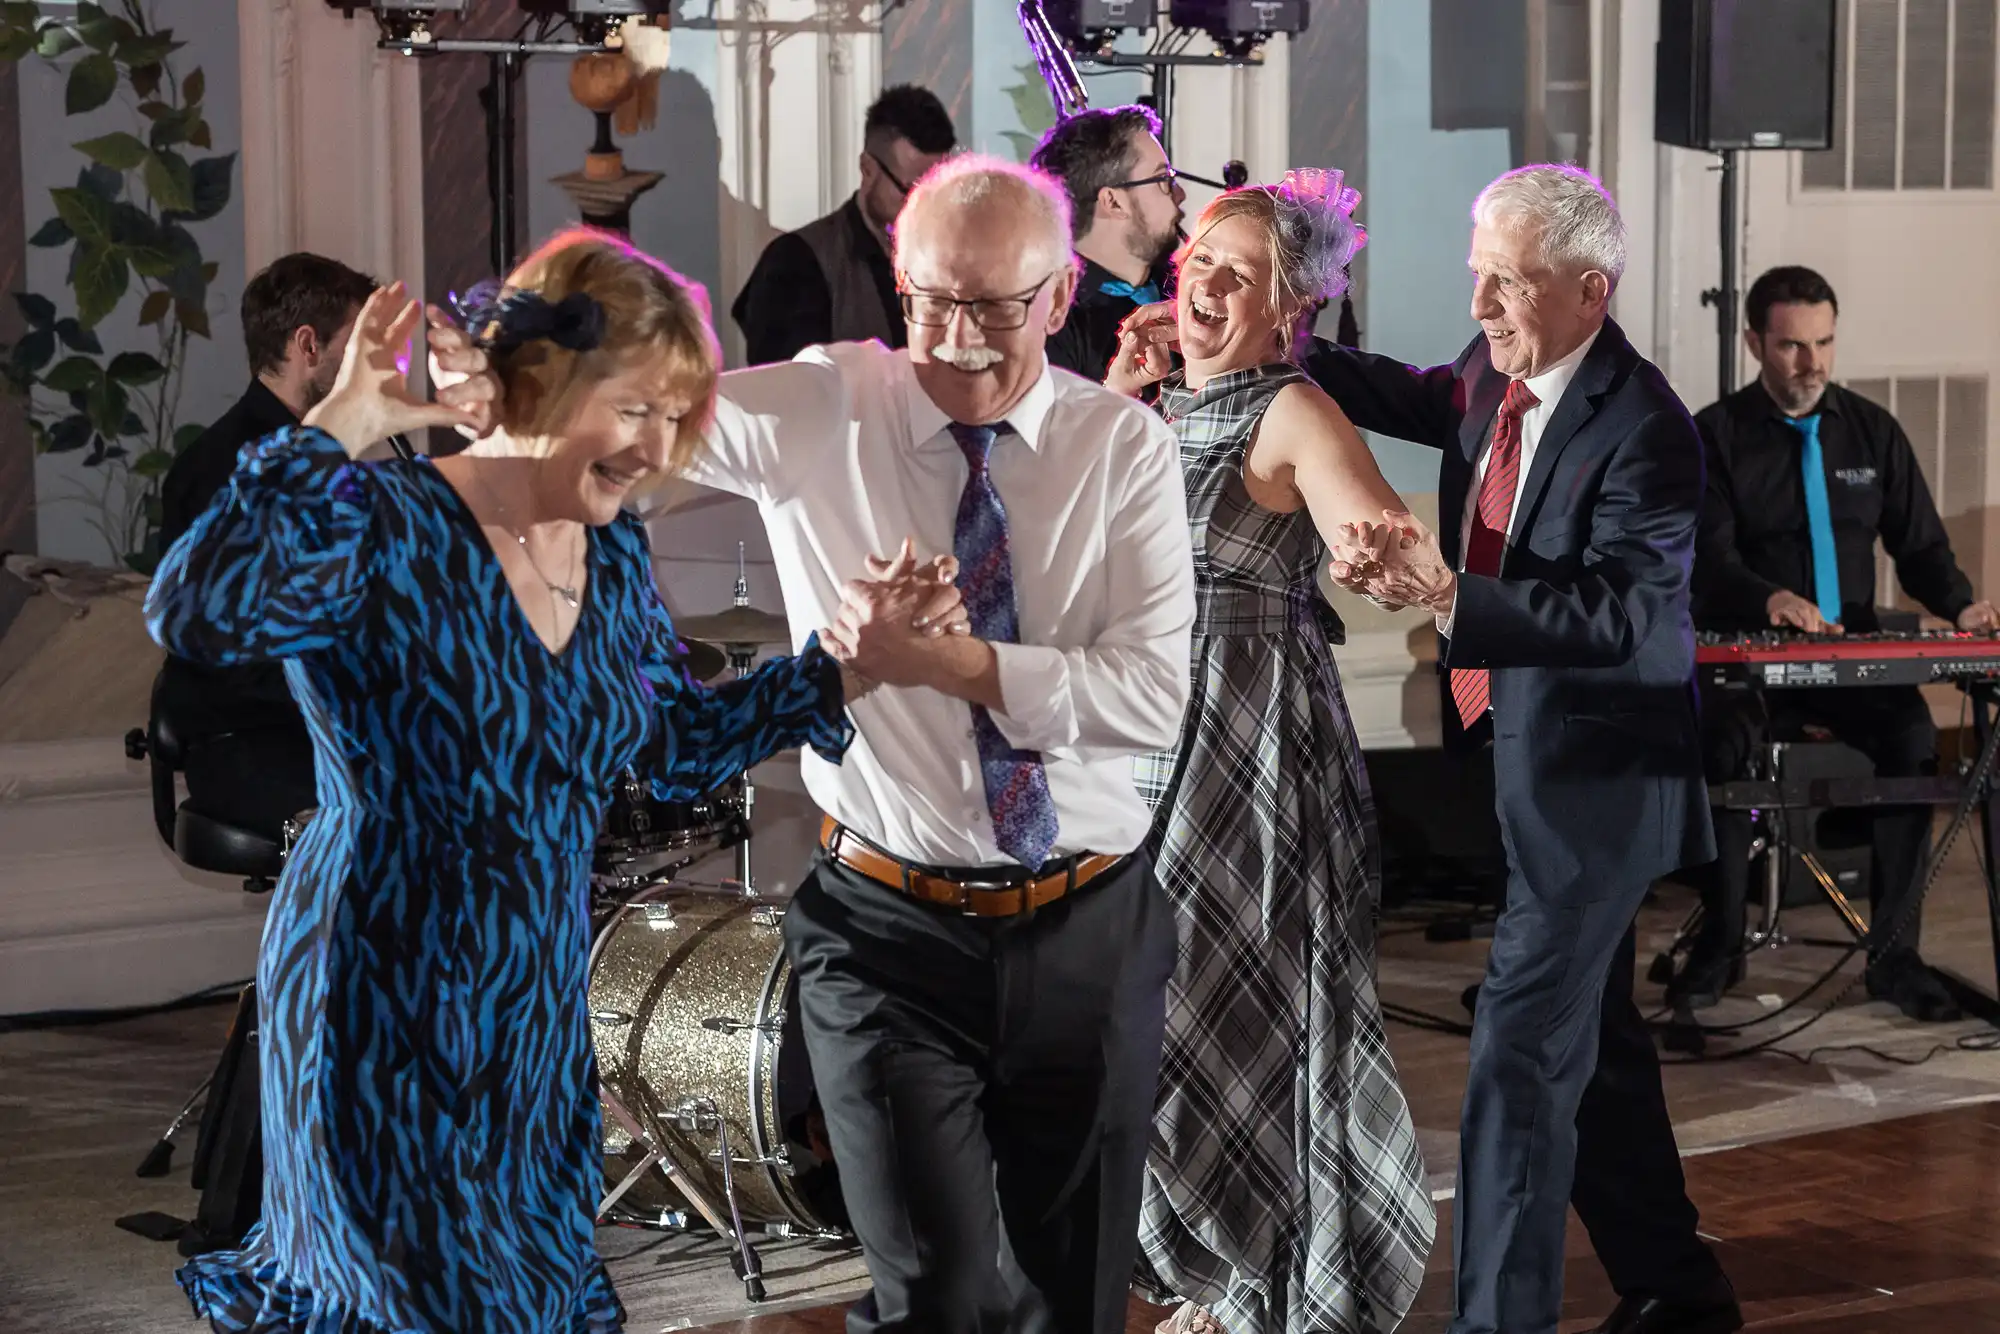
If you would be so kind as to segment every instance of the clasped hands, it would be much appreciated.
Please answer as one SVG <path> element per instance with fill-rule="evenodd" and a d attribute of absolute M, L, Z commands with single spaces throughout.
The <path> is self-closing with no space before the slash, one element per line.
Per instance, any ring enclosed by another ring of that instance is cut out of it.
<path fill-rule="evenodd" d="M 1458 577 L 1443 556 L 1436 535 L 1407 511 L 1384 510 L 1381 523 L 1346 523 L 1339 526 L 1337 540 L 1332 544 L 1329 571 L 1333 583 L 1393 610 L 1414 606 L 1425 608 L 1441 621 L 1449 618 L 1455 603 Z"/>
<path fill-rule="evenodd" d="M 910 686 L 925 684 L 935 661 L 934 640 L 971 634 L 970 620 L 957 587 L 958 562 L 951 556 L 940 556 L 919 565 L 912 540 L 906 537 L 894 558 L 868 556 L 865 577 L 848 581 L 833 625 L 820 631 L 821 647 L 841 664 L 851 701 L 883 684 Z"/>

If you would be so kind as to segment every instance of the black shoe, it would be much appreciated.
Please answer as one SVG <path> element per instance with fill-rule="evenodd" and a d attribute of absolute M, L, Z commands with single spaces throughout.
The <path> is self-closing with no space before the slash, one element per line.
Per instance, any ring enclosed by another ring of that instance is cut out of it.
<path fill-rule="evenodd" d="M 1716 1303 L 1684 1304 L 1648 1297 L 1626 1297 L 1594 1334 L 1732 1334 L 1743 1327 L 1742 1312 L 1733 1294 Z"/>
<path fill-rule="evenodd" d="M 1730 989 L 1744 981 L 1747 974 L 1747 962 L 1739 952 L 1726 960 L 1708 961 L 1692 953 L 1680 972 L 1667 985 L 1665 997 L 1670 1005 L 1684 1003 L 1691 1009 L 1712 1008 Z"/>
<path fill-rule="evenodd" d="M 1925 1023 L 1950 1023 L 1963 1018 L 1960 1007 L 1929 968 L 1915 954 L 1902 954 L 1871 963 L 1865 974 L 1867 993 L 1873 999 L 1886 1001 L 1896 1006 L 1908 1017 Z"/>

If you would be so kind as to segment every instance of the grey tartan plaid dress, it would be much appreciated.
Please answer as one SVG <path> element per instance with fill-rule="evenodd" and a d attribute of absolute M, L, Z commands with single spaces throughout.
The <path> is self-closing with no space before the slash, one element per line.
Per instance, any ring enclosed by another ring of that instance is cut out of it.
<path fill-rule="evenodd" d="M 1168 998 L 1165 1049 L 1141 1221 L 1140 1288 L 1201 1303 L 1233 1334 L 1358 1334 L 1395 1329 L 1417 1295 L 1436 1225 L 1412 1120 L 1386 1045 L 1374 975 L 1379 859 L 1365 770 L 1329 649 L 1345 634 L 1314 582 L 1327 553 L 1307 511 L 1277 515 L 1251 503 L 1240 474 L 1252 431 L 1278 389 L 1305 376 L 1286 365 L 1220 375 L 1192 393 L 1176 374 L 1164 384 L 1158 407 L 1177 430 L 1186 480 L 1198 582 L 1191 703 L 1179 752 L 1141 758 L 1137 781 L 1156 813 L 1151 840 L 1159 876 L 1176 908 L 1181 953 Z"/>

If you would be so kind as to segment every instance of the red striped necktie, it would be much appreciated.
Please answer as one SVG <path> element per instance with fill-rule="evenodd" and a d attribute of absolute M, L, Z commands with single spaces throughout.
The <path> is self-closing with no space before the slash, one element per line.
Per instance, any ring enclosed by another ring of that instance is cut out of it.
<path fill-rule="evenodd" d="M 1511 380 L 1495 421 L 1489 455 L 1465 549 L 1463 573 L 1496 577 L 1501 571 L 1514 504 L 1521 461 L 1524 415 L 1540 402 L 1522 379 Z M 1453 668 L 1450 672 L 1451 691 L 1463 726 L 1469 730 L 1487 711 L 1490 705 L 1489 671 L 1479 668 Z"/>

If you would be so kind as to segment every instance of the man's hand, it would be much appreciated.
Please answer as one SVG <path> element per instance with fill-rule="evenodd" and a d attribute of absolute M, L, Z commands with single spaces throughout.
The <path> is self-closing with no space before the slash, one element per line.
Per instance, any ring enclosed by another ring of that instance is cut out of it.
<path fill-rule="evenodd" d="M 1967 607 L 1957 616 L 1956 625 L 1959 630 L 1974 633 L 1991 633 L 2000 628 L 2000 613 L 1990 601 L 1980 599 Z"/>
<path fill-rule="evenodd" d="M 498 423 L 502 389 L 497 376 L 492 370 L 486 354 L 435 305 L 427 306 L 429 378 L 437 389 L 436 401 L 463 411 L 467 420 L 457 426 L 460 433 L 475 441 L 491 433 Z"/>
<path fill-rule="evenodd" d="M 821 643 L 830 654 L 865 681 L 909 686 L 927 684 L 935 661 L 927 641 L 970 633 L 969 620 L 955 585 L 956 560 L 944 556 L 918 567 L 911 540 L 906 539 L 895 558 L 869 557 L 868 577 L 848 582 L 834 625 L 821 632 Z"/>
<path fill-rule="evenodd" d="M 1843 634 L 1843 627 L 1836 622 L 1827 622 L 1816 603 L 1790 591 L 1781 589 L 1767 598 L 1766 611 L 1772 627 L 1787 627 L 1814 634 Z"/>

